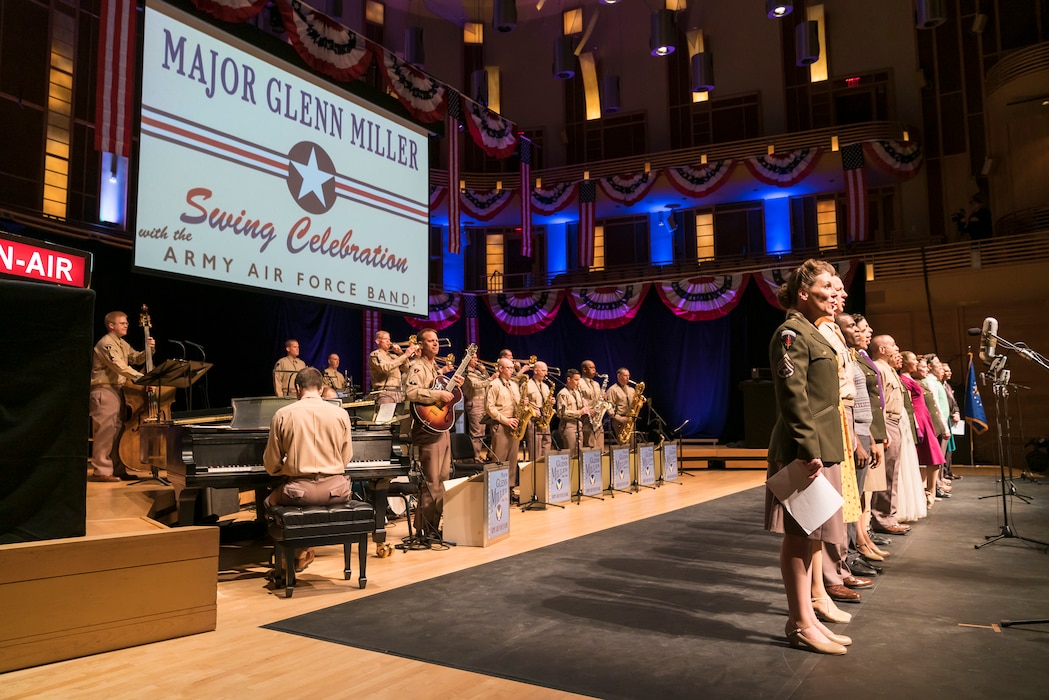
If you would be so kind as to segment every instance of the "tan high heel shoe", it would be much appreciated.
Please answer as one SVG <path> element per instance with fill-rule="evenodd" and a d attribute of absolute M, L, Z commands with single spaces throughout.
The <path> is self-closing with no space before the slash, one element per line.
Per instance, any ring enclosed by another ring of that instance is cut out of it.
<path fill-rule="evenodd" d="M 866 544 L 857 545 L 857 551 L 865 558 L 872 561 L 884 561 L 884 557 L 879 554 Z"/>
<path fill-rule="evenodd" d="M 880 549 L 877 545 L 873 544 L 869 545 L 872 550 L 884 559 L 886 559 L 892 555 L 890 551 Z"/>
<path fill-rule="evenodd" d="M 789 622 L 785 631 L 788 643 L 793 648 L 802 649 L 830 655 L 843 655 L 848 652 L 845 646 L 833 641 L 823 642 L 810 638 L 805 635 L 806 630 L 810 630 L 815 629 L 811 626 L 806 628 L 792 628 Z"/>
<path fill-rule="evenodd" d="M 828 596 L 823 598 L 812 598 L 812 603 L 813 609 L 817 617 L 821 622 L 828 623 L 847 623 L 851 621 L 852 617 L 851 613 L 840 610 Z"/>

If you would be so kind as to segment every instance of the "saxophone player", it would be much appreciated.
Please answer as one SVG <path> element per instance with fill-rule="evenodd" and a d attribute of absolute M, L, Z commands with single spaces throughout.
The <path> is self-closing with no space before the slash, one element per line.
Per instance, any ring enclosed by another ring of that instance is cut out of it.
<path fill-rule="evenodd" d="M 568 368 L 565 373 L 565 385 L 557 395 L 557 411 L 562 448 L 567 450 L 572 454 L 577 454 L 577 450 L 581 447 L 580 438 L 580 423 L 583 416 L 589 416 L 590 408 L 579 389 L 580 377 L 580 372 L 573 368 Z"/>
<path fill-rule="evenodd" d="M 533 368 L 533 376 L 526 384 L 527 397 L 531 406 L 541 410 L 555 399 L 551 386 L 546 383 L 548 372 L 548 365 L 542 361 L 537 361 Z M 545 456 L 551 450 L 551 431 L 548 423 L 545 428 L 539 426 L 536 422 L 530 422 L 526 430 L 524 439 L 525 449 L 530 461 L 535 461 Z"/>
<path fill-rule="evenodd" d="M 580 374 L 579 391 L 590 407 L 596 406 L 598 402 L 605 397 L 601 386 L 595 379 L 598 375 L 594 361 L 587 359 L 580 364 Z M 582 445 L 586 448 L 597 448 L 604 453 L 605 438 L 603 425 L 593 425 L 589 418 L 582 420 Z"/>
<path fill-rule="evenodd" d="M 517 486 L 517 465 L 519 441 L 515 441 L 510 433 L 519 425 L 514 413 L 522 399 L 519 384 L 512 380 L 514 373 L 514 362 L 506 357 L 498 359 L 496 376 L 490 383 L 486 396 L 485 408 L 486 414 L 492 425 L 492 437 L 491 442 L 492 456 L 496 461 L 510 465 L 510 488 Z"/>
<path fill-rule="evenodd" d="M 608 398 L 612 405 L 613 434 L 618 436 L 619 432 L 631 419 L 637 417 L 631 415 L 637 396 L 636 391 L 631 382 L 629 369 L 622 367 L 617 370 L 616 376 L 617 382 L 608 391 Z"/>

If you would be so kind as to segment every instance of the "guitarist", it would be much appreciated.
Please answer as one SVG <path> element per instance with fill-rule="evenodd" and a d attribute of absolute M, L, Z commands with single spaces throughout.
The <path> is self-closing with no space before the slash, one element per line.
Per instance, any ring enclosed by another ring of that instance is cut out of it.
<path fill-rule="evenodd" d="M 420 489 L 418 506 L 416 510 L 414 524 L 421 538 L 439 538 L 438 528 L 443 511 L 444 497 L 444 480 L 449 479 L 451 463 L 450 438 L 448 432 L 432 432 L 416 417 L 412 417 L 411 438 L 414 445 L 418 447 L 424 483 Z M 410 363 L 406 384 L 406 396 L 410 402 L 424 405 L 447 404 L 455 399 L 453 392 L 432 388 L 442 372 L 435 361 L 440 346 L 436 330 L 427 328 L 418 333 L 421 356 Z M 457 386 L 462 386 L 463 379 L 460 374 L 454 377 Z"/>
<path fill-rule="evenodd" d="M 140 378 L 144 375 L 130 365 L 146 362 L 146 352 L 134 350 L 124 339 L 127 334 L 129 326 L 127 315 L 120 311 L 112 311 L 105 316 L 106 335 L 98 341 L 94 348 L 90 385 L 90 411 L 93 429 L 92 452 L 93 471 L 88 480 L 103 482 L 119 482 L 121 475 L 115 474 L 113 455 L 115 438 L 121 431 L 123 423 L 124 400 L 121 389 L 127 381 Z M 155 346 L 155 340 L 150 336 L 149 344 L 151 351 Z"/>

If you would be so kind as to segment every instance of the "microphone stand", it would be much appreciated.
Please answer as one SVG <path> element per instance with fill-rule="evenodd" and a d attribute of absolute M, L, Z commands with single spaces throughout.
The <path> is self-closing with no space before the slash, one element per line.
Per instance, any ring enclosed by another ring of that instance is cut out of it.
<path fill-rule="evenodd" d="M 208 395 L 208 384 L 209 378 L 205 376 L 201 385 L 201 390 L 203 394 L 203 408 L 210 409 L 210 401 Z M 206 354 L 203 346 L 188 340 L 184 340 L 185 344 L 191 346 L 199 352 L 201 357 L 201 362 L 206 362 Z M 187 390 L 187 399 L 188 409 L 192 409 L 192 394 L 195 385 L 191 385 Z"/>

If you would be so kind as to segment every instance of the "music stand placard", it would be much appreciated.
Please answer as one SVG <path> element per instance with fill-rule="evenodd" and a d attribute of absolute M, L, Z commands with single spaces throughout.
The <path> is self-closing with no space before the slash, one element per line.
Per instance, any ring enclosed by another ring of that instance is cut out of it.
<path fill-rule="evenodd" d="M 485 522 L 485 536 L 484 547 L 509 535 L 510 501 L 509 470 L 508 465 L 498 464 L 486 466 L 484 472 L 484 491 L 486 495 Z"/>
<path fill-rule="evenodd" d="M 549 452 L 545 458 L 547 468 L 546 473 L 546 480 L 547 493 L 545 499 L 540 495 L 540 499 L 552 504 L 567 502 L 571 500 L 571 476 L 570 472 L 571 466 L 570 451 L 565 450 Z"/>
<path fill-rule="evenodd" d="M 663 463 L 662 476 L 663 480 L 672 482 L 677 481 L 679 476 L 678 463 L 678 442 L 665 442 L 662 448 Z"/>
<path fill-rule="evenodd" d="M 581 452 L 582 466 L 582 484 L 580 484 L 580 489 L 583 496 L 597 496 L 601 494 L 604 489 L 602 477 L 602 455 L 601 450 L 585 450 Z"/>
<path fill-rule="evenodd" d="M 655 446 L 651 443 L 642 443 L 637 446 L 638 465 L 638 483 L 643 486 L 652 486 L 656 484 L 655 451 Z"/>
<path fill-rule="evenodd" d="M 631 476 L 630 461 L 631 451 L 629 445 L 619 445 L 610 447 L 610 465 L 611 469 L 610 480 L 610 485 L 613 490 L 623 491 L 628 489 L 631 485 Z"/>

